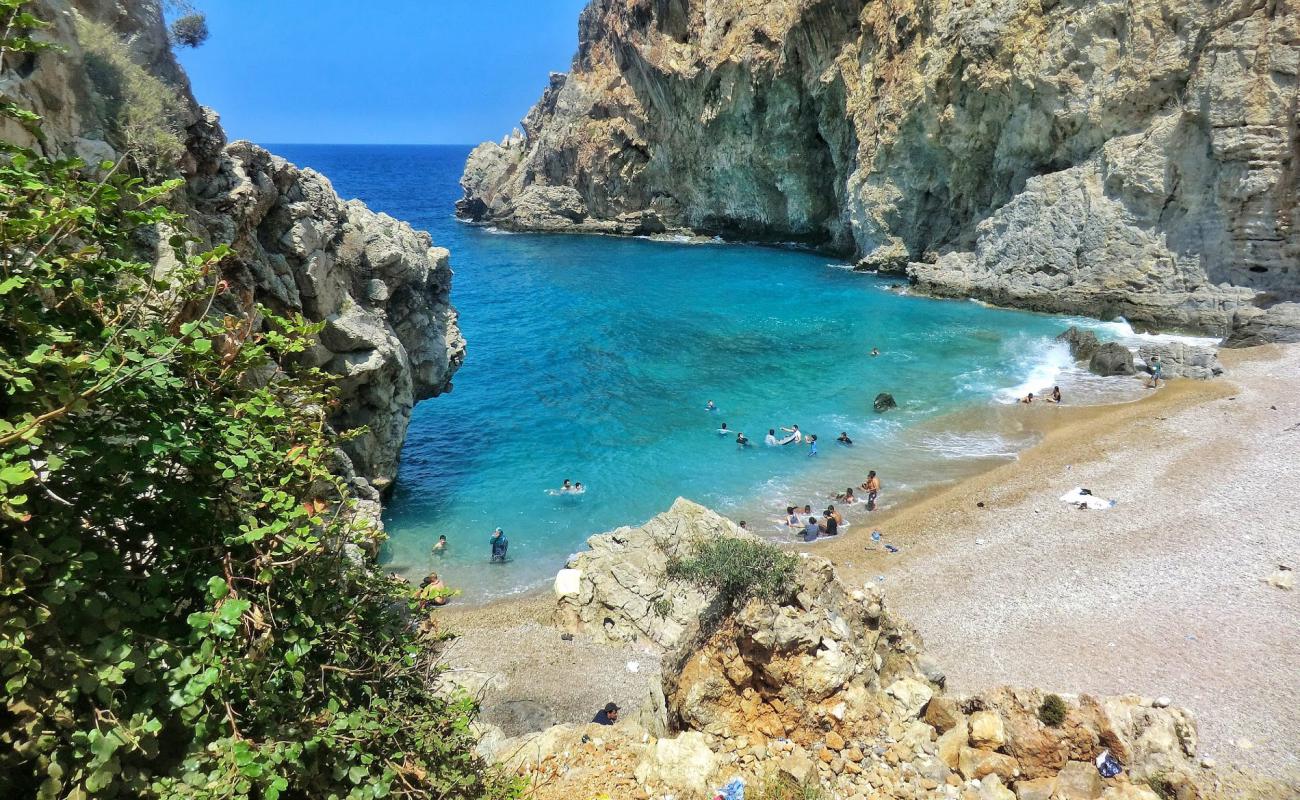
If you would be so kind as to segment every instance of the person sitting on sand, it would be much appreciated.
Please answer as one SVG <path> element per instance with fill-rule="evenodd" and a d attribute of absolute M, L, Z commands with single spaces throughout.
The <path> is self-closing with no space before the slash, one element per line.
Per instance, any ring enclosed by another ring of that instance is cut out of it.
<path fill-rule="evenodd" d="M 812 515 L 808 516 L 803 535 L 806 542 L 815 541 L 820 533 L 821 528 L 817 518 Z"/>
<path fill-rule="evenodd" d="M 798 528 L 801 524 L 798 516 L 796 515 L 794 506 L 788 506 L 786 512 L 786 526 L 792 528 Z"/>
<path fill-rule="evenodd" d="M 857 500 L 855 496 L 853 487 L 847 487 L 844 493 L 842 493 L 835 495 L 835 499 L 843 503 L 851 505 L 857 502 Z"/>
<path fill-rule="evenodd" d="M 840 526 L 844 524 L 844 520 L 842 514 L 836 510 L 836 508 L 832 505 L 828 505 L 826 512 L 830 514 Z"/>
<path fill-rule="evenodd" d="M 1060 404 L 1062 401 L 1062 395 L 1059 386 L 1054 386 L 1050 396 L 1046 398 L 1045 402 L 1052 404 Z"/>
<path fill-rule="evenodd" d="M 881 485 L 880 481 L 875 471 L 871 470 L 866 481 L 862 484 L 860 488 L 867 492 L 867 510 L 875 510 L 876 502 Z"/>
<path fill-rule="evenodd" d="M 817 443 L 817 439 L 816 435 L 811 435 L 808 439 L 810 446 L 810 450 L 807 455 L 810 457 L 818 455 Z"/>
<path fill-rule="evenodd" d="M 819 530 L 823 535 L 830 536 L 834 536 L 838 535 L 838 527 L 839 523 L 830 509 L 823 513 L 823 518 L 819 523 Z"/>
<path fill-rule="evenodd" d="M 619 708 L 615 703 L 609 702 L 601 710 L 597 712 L 592 721 L 593 723 L 602 725 L 611 726 L 618 722 Z"/>
<path fill-rule="evenodd" d="M 1034 393 L 1031 392 L 1019 401 L 1023 404 L 1031 404 L 1034 400 Z"/>
<path fill-rule="evenodd" d="M 775 429 L 770 429 L 764 440 L 765 446 L 776 446 L 778 443 L 775 434 Z"/>
<path fill-rule="evenodd" d="M 440 535 L 436 543 L 432 548 L 432 552 L 439 555 L 445 553 L 448 543 L 445 535 Z"/>
<path fill-rule="evenodd" d="M 447 604 L 449 598 L 445 593 L 447 587 L 435 571 L 434 572 L 425 577 L 416 593 L 421 610 L 431 607 L 440 607 Z"/>
<path fill-rule="evenodd" d="M 736 440 L 737 445 L 742 448 L 750 446 L 751 442 L 742 432 L 737 433 Z"/>
<path fill-rule="evenodd" d="M 505 562 L 508 546 L 508 541 L 501 528 L 497 527 L 493 532 L 490 539 L 491 553 L 491 562 Z"/>
<path fill-rule="evenodd" d="M 852 445 L 853 443 L 852 439 L 846 434 L 848 432 L 842 431 L 836 441 L 841 444 L 846 445 Z"/>

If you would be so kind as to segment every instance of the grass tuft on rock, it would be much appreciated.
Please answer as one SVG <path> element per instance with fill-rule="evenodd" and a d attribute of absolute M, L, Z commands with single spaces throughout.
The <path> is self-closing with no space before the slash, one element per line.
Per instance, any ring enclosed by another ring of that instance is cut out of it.
<path fill-rule="evenodd" d="M 770 600 L 780 599 L 790 592 L 799 560 L 797 556 L 765 543 L 747 538 L 719 537 L 697 544 L 689 557 L 669 559 L 667 575 L 670 579 L 681 580 L 699 587 L 716 591 L 725 608 L 734 608 L 755 597 Z"/>
<path fill-rule="evenodd" d="M 1040 721 L 1045 725 L 1052 727 L 1059 727 L 1065 720 L 1068 709 L 1064 700 L 1058 694 L 1048 694 L 1040 706 L 1037 714 Z"/>

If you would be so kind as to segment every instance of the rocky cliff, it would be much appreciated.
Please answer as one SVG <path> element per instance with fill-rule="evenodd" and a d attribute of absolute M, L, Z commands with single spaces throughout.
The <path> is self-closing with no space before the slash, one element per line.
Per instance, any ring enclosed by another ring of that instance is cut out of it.
<path fill-rule="evenodd" d="M 0 117 L 0 139 L 42 149 L 50 154 L 77 154 L 92 162 L 115 158 L 126 148 L 104 110 L 122 98 L 104 96 L 105 61 L 79 40 L 79 18 L 109 28 L 130 60 L 164 83 L 175 95 L 166 104 L 166 124 L 179 134 L 179 156 L 162 171 L 185 178 L 186 189 L 172 201 L 189 216 L 192 231 L 205 247 L 227 243 L 234 253 L 223 265 L 223 276 L 232 289 L 223 295 L 224 311 L 255 320 L 254 307 L 260 304 L 280 313 L 296 312 L 325 325 L 309 361 L 340 377 L 340 405 L 332 421 L 340 431 L 367 429 L 345 444 L 346 458 L 339 468 L 353 479 L 360 498 L 372 500 L 395 477 L 399 453 L 414 402 L 446 391 L 464 356 L 464 345 L 449 298 L 451 276 L 447 250 L 434 247 L 428 235 L 354 201 L 342 201 L 322 174 L 295 166 L 248 142 L 228 143 L 215 113 L 198 105 L 171 50 L 159 3 L 104 0 L 37 0 L 31 11 L 53 25 L 37 35 L 57 43 L 60 48 L 8 61 L 0 80 L 0 98 L 39 113 L 44 118 L 42 139 Z"/>
<path fill-rule="evenodd" d="M 462 216 L 507 228 L 640 234 L 686 230 L 752 240 L 802 243 L 857 256 L 863 268 L 905 272 L 932 293 L 970 296 L 1035 309 L 1125 316 L 1136 322 L 1202 329 L 1243 341 L 1300 338 L 1300 129 L 1297 125 L 1300 16 L 1295 0 L 761 0 L 592 0 L 579 20 L 579 48 L 570 74 L 556 74 L 516 135 L 477 147 L 465 167 Z"/>

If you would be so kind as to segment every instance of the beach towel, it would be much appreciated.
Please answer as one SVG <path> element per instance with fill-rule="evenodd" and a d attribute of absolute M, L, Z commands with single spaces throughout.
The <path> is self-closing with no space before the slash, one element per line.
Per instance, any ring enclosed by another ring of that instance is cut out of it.
<path fill-rule="evenodd" d="M 1100 510 L 1112 508 L 1116 502 L 1093 495 L 1089 490 L 1080 487 L 1076 487 L 1060 497 L 1060 501 L 1091 510 Z"/>

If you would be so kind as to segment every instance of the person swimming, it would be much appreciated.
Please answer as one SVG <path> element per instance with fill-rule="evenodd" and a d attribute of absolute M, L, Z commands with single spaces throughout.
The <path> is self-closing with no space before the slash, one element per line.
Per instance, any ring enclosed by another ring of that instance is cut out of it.
<path fill-rule="evenodd" d="M 437 541 L 432 548 L 432 553 L 440 555 L 446 551 L 448 543 L 446 535 L 440 535 Z"/>
<path fill-rule="evenodd" d="M 736 438 L 736 443 L 740 448 L 749 447 L 751 444 L 750 440 L 742 433 L 737 433 Z"/>
<path fill-rule="evenodd" d="M 729 430 L 726 422 L 721 423 L 721 427 L 717 430 L 717 434 L 721 436 L 726 436 L 730 435 L 733 431 Z"/>
<path fill-rule="evenodd" d="M 1030 391 L 1025 397 L 1020 400 L 1020 403 L 1025 404 L 1032 404 L 1034 400 L 1034 393 Z"/>
<path fill-rule="evenodd" d="M 559 491 L 566 492 L 572 490 L 572 482 L 568 479 L 564 479 Z"/>
<path fill-rule="evenodd" d="M 870 353 L 871 357 L 876 357 L 880 355 L 879 348 L 873 347 Z"/>
<path fill-rule="evenodd" d="M 717 408 L 713 400 L 709 400 L 706 405 L 706 411 L 715 411 Z"/>
<path fill-rule="evenodd" d="M 585 493 L 585 487 L 581 482 L 577 482 L 570 491 L 571 494 L 581 494 Z"/>
<path fill-rule="evenodd" d="M 775 429 L 770 429 L 764 440 L 765 445 L 770 447 L 779 445 L 775 433 Z"/>
<path fill-rule="evenodd" d="M 846 445 L 852 445 L 853 443 L 852 439 L 848 435 L 846 431 L 842 431 L 836 441 L 841 444 Z"/>

